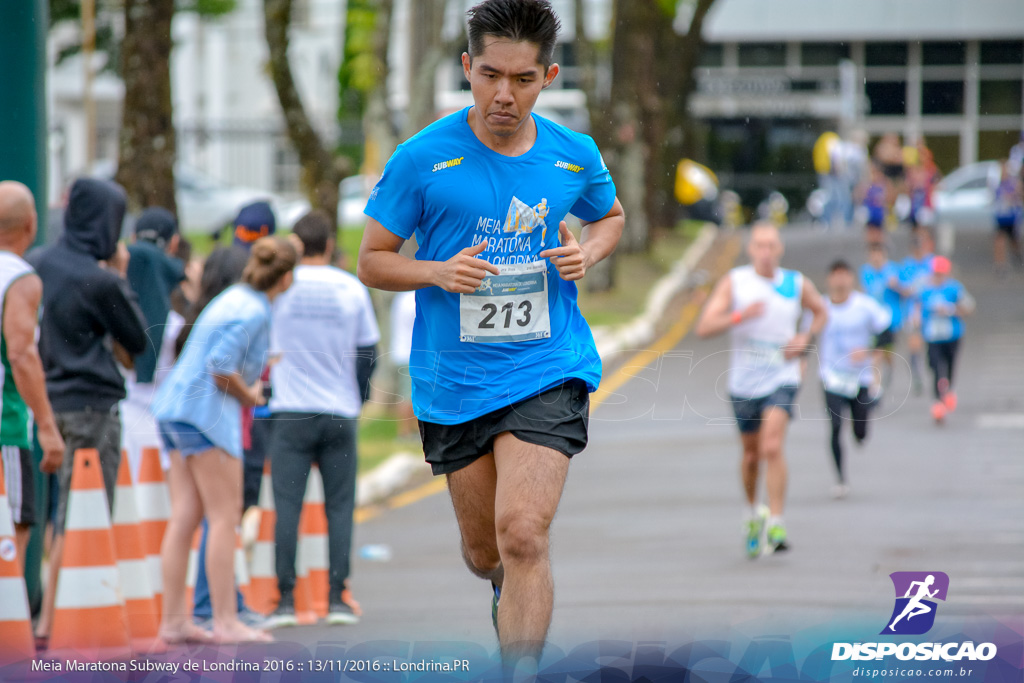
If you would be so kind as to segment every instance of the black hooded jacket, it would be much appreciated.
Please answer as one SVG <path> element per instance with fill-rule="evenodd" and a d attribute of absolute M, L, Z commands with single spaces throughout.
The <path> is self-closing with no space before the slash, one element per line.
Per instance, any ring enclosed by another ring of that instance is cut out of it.
<path fill-rule="evenodd" d="M 118 185 L 104 180 L 85 178 L 76 181 L 71 189 L 64 221 L 64 234 L 56 245 L 30 253 L 29 259 L 43 283 L 39 348 L 45 372 L 48 396 L 55 412 L 75 412 L 87 409 L 107 411 L 125 397 L 124 381 L 114 359 L 111 340 L 117 341 L 130 355 L 141 353 L 146 345 L 144 318 L 127 283 L 115 273 L 101 266 L 98 261 L 107 260 L 115 254 L 126 205 L 123 191 Z"/>

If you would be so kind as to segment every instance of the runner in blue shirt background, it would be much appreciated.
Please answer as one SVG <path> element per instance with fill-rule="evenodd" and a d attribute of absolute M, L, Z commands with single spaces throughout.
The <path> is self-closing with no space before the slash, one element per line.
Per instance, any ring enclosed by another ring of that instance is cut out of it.
<path fill-rule="evenodd" d="M 959 346 L 964 330 L 963 317 L 972 313 L 975 306 L 974 300 L 960 282 L 951 277 L 951 262 L 944 257 L 937 256 L 932 259 L 932 274 L 921 290 L 919 299 L 922 334 L 928 346 L 928 358 L 933 377 L 934 403 L 931 410 L 933 418 L 940 423 L 957 408 L 957 396 L 953 390 L 954 368 Z"/>
<path fill-rule="evenodd" d="M 469 52 L 461 57 L 475 105 L 435 122 L 398 148 L 370 196 L 366 210 L 369 218 L 358 260 L 358 275 L 366 285 L 392 291 L 417 290 L 411 366 L 413 400 L 427 459 L 436 474 L 445 474 L 461 532 L 464 558 L 472 573 L 493 583 L 492 615 L 506 663 L 523 656 L 539 658 L 551 617 L 553 588 L 549 556 L 549 528 L 563 489 L 571 456 L 586 447 L 589 395 L 600 381 L 600 361 L 589 329 L 577 306 L 575 281 L 615 249 L 624 227 L 624 214 L 608 172 L 593 141 L 531 113 L 538 96 L 559 74 L 551 58 L 560 22 L 545 0 L 487 0 L 469 11 Z M 414 233 L 419 247 L 414 261 L 397 252 Z M 584 223 L 581 243 L 563 219 L 571 212 Z"/>
<path fill-rule="evenodd" d="M 891 312 L 891 323 L 889 328 L 876 336 L 874 346 L 874 367 L 885 369 L 877 387 L 873 387 L 873 399 L 877 400 L 888 386 L 892 372 L 892 354 L 896 339 L 903 323 L 902 298 L 900 291 L 900 270 L 896 263 L 888 259 L 887 247 L 883 244 L 873 244 L 869 246 L 868 261 L 860 267 L 860 281 L 864 292 L 883 305 Z"/>
<path fill-rule="evenodd" d="M 911 253 L 900 265 L 900 284 L 903 301 L 903 310 L 902 319 L 906 321 L 907 345 L 909 356 L 913 390 L 917 396 L 923 392 L 923 374 L 921 366 L 921 358 L 924 351 L 924 343 L 921 336 L 918 318 L 911 315 L 919 305 L 919 295 L 931 275 L 932 260 L 934 256 L 934 238 L 929 228 L 918 226 L 913 232 Z"/>

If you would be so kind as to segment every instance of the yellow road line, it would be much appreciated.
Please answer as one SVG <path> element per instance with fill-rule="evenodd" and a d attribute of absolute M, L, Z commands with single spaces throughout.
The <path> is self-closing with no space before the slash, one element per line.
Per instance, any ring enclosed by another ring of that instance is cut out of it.
<path fill-rule="evenodd" d="M 651 364 L 662 354 L 674 348 L 688 333 L 700 310 L 702 302 L 693 300 L 685 305 L 678 319 L 663 335 L 647 348 L 638 352 L 602 382 L 599 388 L 591 397 L 591 410 L 595 409 L 641 371 Z M 398 495 L 380 506 L 357 508 L 353 520 L 358 524 L 375 518 L 385 511 L 402 508 L 441 492 L 447 488 L 445 477 L 438 477 L 423 485 Z M 703 288 L 706 292 L 731 265 L 739 253 L 740 238 L 734 235 L 725 244 L 716 262 L 712 276 Z"/>

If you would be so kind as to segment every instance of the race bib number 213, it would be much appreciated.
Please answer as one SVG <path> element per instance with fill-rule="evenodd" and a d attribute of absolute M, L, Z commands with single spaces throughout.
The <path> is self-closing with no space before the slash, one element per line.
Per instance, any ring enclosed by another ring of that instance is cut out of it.
<path fill-rule="evenodd" d="M 489 275 L 473 293 L 460 295 L 460 341 L 475 343 L 493 343 L 516 342 L 547 338 L 551 337 L 548 305 L 547 282 L 547 261 L 538 261 L 533 263 L 499 266 L 500 275 Z"/>

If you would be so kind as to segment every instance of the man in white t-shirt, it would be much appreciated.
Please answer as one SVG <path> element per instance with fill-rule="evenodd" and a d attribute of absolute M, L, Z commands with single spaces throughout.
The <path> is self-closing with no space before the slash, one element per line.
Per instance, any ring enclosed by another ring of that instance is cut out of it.
<path fill-rule="evenodd" d="M 869 413 L 873 404 L 869 388 L 875 381 L 872 359 L 876 337 L 890 327 L 892 316 L 890 310 L 871 297 L 854 289 L 855 276 L 849 264 L 843 260 L 837 260 L 830 266 L 827 285 L 829 298 L 828 305 L 828 321 L 823 331 L 820 346 L 820 372 L 831 422 L 831 447 L 838 479 L 832 495 L 837 498 L 846 497 L 848 490 L 843 465 L 840 433 L 848 406 L 855 440 L 859 445 L 866 438 Z"/>
<path fill-rule="evenodd" d="M 271 330 L 271 351 L 277 359 L 271 370 L 272 397 L 268 400 L 273 423 L 269 449 L 276 515 L 276 570 L 281 599 L 270 620 L 273 627 L 296 624 L 293 595 L 296 576 L 297 530 L 311 465 L 318 465 L 323 481 L 327 520 L 330 587 L 327 622 L 331 624 L 356 624 L 361 613 L 346 584 L 349 573 L 357 465 L 356 434 L 361 407 L 368 395 L 379 333 L 368 290 L 352 275 L 329 264 L 333 252 L 336 230 L 333 220 L 323 212 L 312 212 L 298 221 L 292 231 L 303 243 L 304 256 L 294 272 L 294 285 L 275 302 Z"/>
<path fill-rule="evenodd" d="M 800 359 L 827 321 L 825 305 L 813 284 L 799 272 L 780 268 L 783 246 L 775 224 L 760 222 L 752 226 L 747 248 L 751 263 L 734 269 L 718 282 L 707 303 L 695 330 L 700 337 L 710 337 L 730 331 L 731 359 L 728 387 L 741 438 L 743 454 L 741 468 L 742 482 L 749 508 L 746 545 L 748 555 L 752 560 L 761 554 L 765 535 L 769 552 L 788 550 L 786 530 L 782 519 L 787 482 L 787 467 L 783 448 L 786 432 L 801 379 Z M 757 503 L 760 465 L 763 461 L 769 509 Z M 807 331 L 797 331 L 805 308 L 814 316 Z"/>
<path fill-rule="evenodd" d="M 390 354 L 391 360 L 394 365 L 397 378 L 396 394 L 401 398 L 397 411 L 398 423 L 398 436 L 399 440 L 414 441 L 419 445 L 418 423 L 415 416 L 411 396 L 411 381 L 410 366 L 413 330 L 416 314 L 416 303 L 414 290 L 396 293 L 391 306 L 391 333 Z"/>

